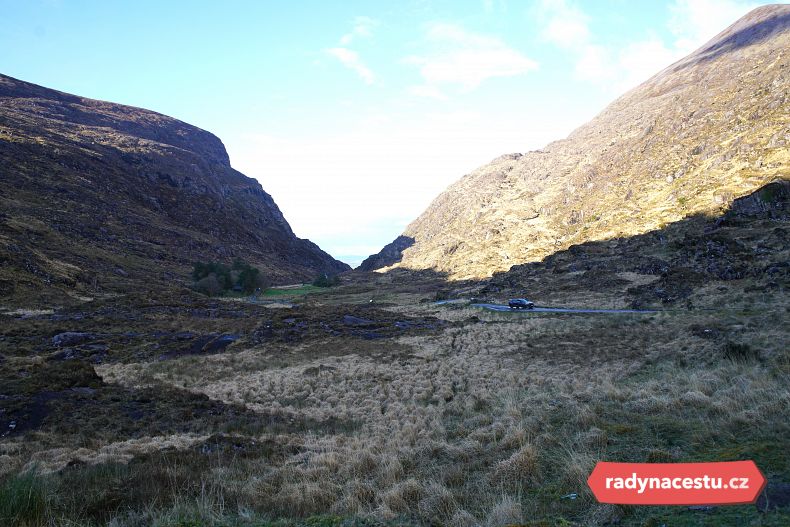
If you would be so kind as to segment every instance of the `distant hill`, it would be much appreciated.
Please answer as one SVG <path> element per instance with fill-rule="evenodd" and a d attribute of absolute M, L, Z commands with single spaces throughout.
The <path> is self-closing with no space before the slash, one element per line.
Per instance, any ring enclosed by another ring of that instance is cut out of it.
<path fill-rule="evenodd" d="M 319 272 L 337 273 L 349 269 L 313 243 L 296 237 L 271 196 L 263 190 L 258 182 L 231 168 L 224 146 L 217 137 L 194 126 L 148 110 L 74 96 L 0 75 L 0 305 L 66 302 L 75 296 L 185 283 L 191 263 L 196 260 L 230 260 L 237 256 L 260 268 L 276 284 L 312 279 Z"/>
<path fill-rule="evenodd" d="M 575 244 L 642 234 L 696 214 L 721 215 L 735 199 L 751 193 L 772 182 L 790 177 L 790 5 L 771 5 L 750 12 L 698 50 L 617 99 L 599 115 L 564 139 L 550 144 L 542 150 L 502 156 L 459 180 L 435 199 L 425 212 L 409 225 L 398 240 L 409 240 L 408 245 L 396 242 L 368 259 L 364 271 L 394 265 L 414 269 L 434 269 L 454 278 L 486 277 L 521 263 L 535 262 Z"/>

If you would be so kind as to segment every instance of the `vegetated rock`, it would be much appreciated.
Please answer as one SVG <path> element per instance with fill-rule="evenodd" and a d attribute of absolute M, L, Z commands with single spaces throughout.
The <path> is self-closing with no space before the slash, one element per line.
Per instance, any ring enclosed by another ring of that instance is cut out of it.
<path fill-rule="evenodd" d="M 307 368 L 303 371 L 303 375 L 310 376 L 317 376 L 321 373 L 327 371 L 334 371 L 338 369 L 332 366 L 328 366 L 323 364 L 318 365 L 320 366 Z"/>
<path fill-rule="evenodd" d="M 720 327 L 703 326 L 696 324 L 694 324 L 689 327 L 691 334 L 697 337 L 708 340 L 718 340 L 724 337 L 724 332 Z"/>
<path fill-rule="evenodd" d="M 628 289 L 628 293 L 636 298 L 632 305 L 637 306 L 649 304 L 655 300 L 658 300 L 665 304 L 673 303 L 678 300 L 685 299 L 692 293 L 693 289 L 704 281 L 704 276 L 688 268 L 677 267 L 662 275 L 658 281 Z"/>
<path fill-rule="evenodd" d="M 358 317 L 351 315 L 344 315 L 342 322 L 344 325 L 351 326 L 368 326 L 376 324 L 373 320 L 366 319 Z"/>
<path fill-rule="evenodd" d="M 147 110 L 79 97 L 0 75 L 0 128 L 14 139 L 0 141 L 4 177 L 0 179 L 0 195 L 16 196 L 4 202 L 4 238 L 9 249 L 4 256 L 0 296 L 21 297 L 25 294 L 60 302 L 73 298 L 63 290 L 127 292 L 130 288 L 172 288 L 189 279 L 185 271 L 193 262 L 213 258 L 227 262 L 241 254 L 250 259 L 273 284 L 309 280 L 318 273 L 338 274 L 351 268 L 330 256 L 312 242 L 296 237 L 272 197 L 254 180 L 233 169 L 223 143 L 211 133 L 175 119 Z M 86 257 L 85 246 L 106 256 L 99 258 Z"/>
<path fill-rule="evenodd" d="M 413 240 L 397 265 L 410 269 L 431 269 L 455 279 L 486 277 L 509 269 L 515 264 L 540 261 L 571 246 L 647 233 L 697 214 L 719 214 L 734 198 L 732 221 L 740 214 L 778 216 L 779 202 L 787 199 L 787 177 L 790 167 L 785 138 L 790 115 L 787 94 L 790 89 L 790 56 L 784 51 L 790 47 L 790 5 L 768 5 L 753 10 L 697 50 L 621 96 L 588 123 L 576 129 L 570 136 L 524 156 L 502 156 L 466 175 L 442 193 L 397 238 Z M 743 269 L 725 262 L 710 266 L 710 272 L 728 281 L 743 275 Z M 713 247 L 699 255 L 699 260 L 720 258 Z M 559 272 L 590 269 L 581 261 L 578 268 L 554 268 Z M 741 120 L 743 115 L 760 115 L 760 119 Z M 760 195 L 742 198 L 763 187 Z M 754 64 L 771 64 L 771 67 L 755 68 Z M 653 274 L 668 272 L 660 267 Z M 743 170 L 742 178 L 732 175 Z"/>
<path fill-rule="evenodd" d="M 66 360 L 72 360 L 84 358 L 82 354 L 79 350 L 72 348 L 66 348 L 48 357 L 49 360 L 61 361 Z"/>
<path fill-rule="evenodd" d="M 239 335 L 229 334 L 224 334 L 212 338 L 200 347 L 196 345 L 192 348 L 193 353 L 216 353 L 221 351 L 240 338 Z"/>
<path fill-rule="evenodd" d="M 52 343 L 55 347 L 72 346 L 78 344 L 97 338 L 97 335 L 89 332 L 64 332 L 54 336 L 52 339 Z"/>

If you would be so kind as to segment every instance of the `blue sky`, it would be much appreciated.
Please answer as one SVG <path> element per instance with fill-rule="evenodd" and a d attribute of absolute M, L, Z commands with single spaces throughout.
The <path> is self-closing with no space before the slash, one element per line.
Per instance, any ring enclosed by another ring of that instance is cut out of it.
<path fill-rule="evenodd" d="M 336 257 L 355 264 L 396 237 L 446 186 L 500 154 L 538 149 L 587 121 L 618 95 L 694 49 L 759 3 L 741 0 L 603 0 L 334 2 L 238 1 L 185 2 L 139 1 L 0 0 L 0 73 L 72 93 L 156 110 L 208 130 L 222 138 L 234 167 L 259 180 L 277 202 L 298 236 L 310 238 Z"/>

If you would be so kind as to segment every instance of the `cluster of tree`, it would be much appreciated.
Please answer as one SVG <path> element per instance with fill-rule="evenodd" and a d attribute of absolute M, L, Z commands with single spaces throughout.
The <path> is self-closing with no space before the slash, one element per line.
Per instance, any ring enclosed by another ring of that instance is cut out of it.
<path fill-rule="evenodd" d="M 236 258 L 230 267 L 219 262 L 195 262 L 193 265 L 192 278 L 194 282 L 194 289 L 210 296 L 217 296 L 229 291 L 243 292 L 249 294 L 259 290 L 263 291 L 270 285 L 259 270 Z"/>
<path fill-rule="evenodd" d="M 340 284 L 340 278 L 336 275 L 331 275 L 324 273 L 319 274 L 313 282 L 312 285 L 319 287 L 330 287 L 335 286 Z"/>

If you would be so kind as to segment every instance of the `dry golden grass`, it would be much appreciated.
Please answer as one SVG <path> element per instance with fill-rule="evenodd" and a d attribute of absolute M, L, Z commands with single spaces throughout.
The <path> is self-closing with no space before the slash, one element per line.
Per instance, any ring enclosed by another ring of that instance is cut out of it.
<path fill-rule="evenodd" d="M 320 430 L 284 436 L 263 435 L 258 438 L 299 444 L 299 452 L 276 464 L 256 459 L 216 472 L 213 484 L 241 491 L 250 506 L 296 516 L 327 512 L 390 519 L 403 516 L 445 525 L 509 525 L 537 515 L 584 514 L 593 524 L 612 520 L 618 509 L 596 505 L 584 483 L 597 459 L 644 461 L 649 455 L 681 460 L 705 454 L 698 446 L 737 443 L 736 434 L 750 426 L 777 433 L 790 402 L 784 329 L 766 317 L 700 312 L 630 316 L 512 317 L 461 307 L 442 310 L 443 317 L 460 321 L 475 316 L 482 321 L 448 328 L 439 335 L 402 337 L 397 343 L 380 342 L 379 347 L 396 346 L 410 350 L 408 354 L 369 356 L 339 348 L 314 356 L 315 345 L 298 347 L 284 363 L 271 360 L 273 351 L 264 346 L 230 354 L 153 363 L 100 366 L 97 370 L 106 381 L 138 386 L 165 383 L 229 403 L 241 404 L 261 414 L 308 418 L 318 422 L 354 423 L 329 432 Z M 738 361 L 722 359 L 721 343 L 693 336 L 687 329 L 690 324 L 727 324 L 735 337 L 750 343 L 764 360 Z M 576 501 L 551 505 L 570 492 L 580 495 Z M 421 314 L 438 309 L 433 306 L 411 308 Z M 321 367 L 317 375 L 305 375 L 305 370 Z M 756 434 L 754 441 L 774 441 Z"/>

